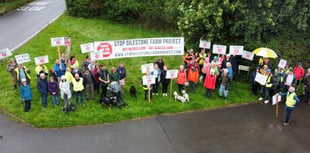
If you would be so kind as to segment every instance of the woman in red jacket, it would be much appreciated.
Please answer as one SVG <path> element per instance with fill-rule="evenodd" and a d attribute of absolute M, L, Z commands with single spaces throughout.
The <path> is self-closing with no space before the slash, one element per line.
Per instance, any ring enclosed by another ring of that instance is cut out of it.
<path fill-rule="evenodd" d="M 216 79 L 216 75 L 214 75 L 214 71 L 212 69 L 209 74 L 208 73 L 205 79 L 204 86 L 206 89 L 205 97 L 206 95 L 206 97 L 210 97 L 211 99 L 212 93 L 212 92 L 215 88 Z"/>
<path fill-rule="evenodd" d="M 184 66 L 182 65 L 180 65 L 180 68 L 178 72 L 177 81 L 179 92 L 180 94 L 181 92 L 181 91 L 185 89 L 185 84 L 187 79 L 186 75 L 186 71 L 184 70 Z"/>
<path fill-rule="evenodd" d="M 304 70 L 301 63 L 299 62 L 294 68 L 294 73 L 296 74 L 297 78 L 297 85 L 296 89 L 298 92 L 299 86 L 299 84 L 301 79 L 304 75 Z"/>

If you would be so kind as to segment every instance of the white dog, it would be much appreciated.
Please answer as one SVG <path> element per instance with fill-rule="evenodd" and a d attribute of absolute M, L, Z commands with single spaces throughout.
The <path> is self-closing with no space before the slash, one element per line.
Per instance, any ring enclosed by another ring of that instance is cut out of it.
<path fill-rule="evenodd" d="M 184 97 L 179 95 L 178 95 L 176 91 L 175 90 L 173 94 L 176 102 L 176 100 L 183 102 L 181 103 L 184 103 L 186 101 Z"/>
<path fill-rule="evenodd" d="M 185 101 L 189 102 L 189 96 L 186 92 L 185 90 L 182 90 L 183 97 L 185 98 Z"/>

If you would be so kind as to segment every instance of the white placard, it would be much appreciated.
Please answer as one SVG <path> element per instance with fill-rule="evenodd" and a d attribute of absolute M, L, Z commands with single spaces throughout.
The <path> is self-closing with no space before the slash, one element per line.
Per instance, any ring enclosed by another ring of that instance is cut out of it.
<path fill-rule="evenodd" d="M 46 56 L 35 57 L 35 64 L 38 65 L 42 64 L 49 63 L 48 56 L 49 55 L 44 55 Z"/>
<path fill-rule="evenodd" d="M 166 77 L 166 79 L 170 79 L 177 78 L 178 72 L 178 70 L 167 70 Z"/>
<path fill-rule="evenodd" d="M 213 47 L 213 53 L 216 54 L 226 54 L 226 50 L 227 46 L 223 45 L 218 45 L 214 44 Z"/>
<path fill-rule="evenodd" d="M 95 51 L 102 52 L 101 56 L 96 60 L 101 60 L 119 58 L 139 57 L 148 56 L 165 56 L 178 55 L 183 56 L 184 54 L 184 38 L 182 37 L 164 37 L 162 38 L 146 38 L 134 39 L 124 40 L 104 41 L 94 42 L 94 47 Z"/>
<path fill-rule="evenodd" d="M 243 52 L 242 58 L 252 61 L 253 61 L 254 55 L 252 52 L 249 52 L 245 50 Z"/>
<path fill-rule="evenodd" d="M 11 51 L 7 48 L 0 51 L 0 59 L 2 59 L 6 58 L 10 56 L 12 56 L 12 55 Z"/>
<path fill-rule="evenodd" d="M 199 47 L 202 48 L 210 49 L 211 45 L 211 42 L 204 40 L 200 40 Z"/>
<path fill-rule="evenodd" d="M 265 85 L 266 83 L 266 81 L 268 77 L 269 76 L 265 76 L 260 73 L 257 72 L 256 74 L 255 81 L 261 84 L 261 85 Z"/>
<path fill-rule="evenodd" d="M 31 60 L 30 56 L 27 52 L 26 54 L 22 54 L 18 55 L 15 56 L 16 62 L 18 64 L 27 63 L 25 62 L 30 62 Z"/>
<path fill-rule="evenodd" d="M 64 37 L 64 46 L 70 46 L 71 44 L 71 38 L 69 37 Z"/>
<path fill-rule="evenodd" d="M 229 50 L 229 54 L 234 55 L 243 55 L 244 46 L 240 46 L 230 45 Z"/>
<path fill-rule="evenodd" d="M 287 63 L 287 60 L 281 59 L 280 60 L 278 66 L 279 68 L 283 68 L 284 69 Z"/>
<path fill-rule="evenodd" d="M 94 47 L 93 43 L 88 43 L 86 44 L 82 44 L 80 45 L 81 49 L 82 54 L 83 53 L 87 53 L 92 52 L 94 51 Z"/>
<path fill-rule="evenodd" d="M 143 85 L 148 85 L 155 84 L 155 77 L 152 75 L 148 76 L 143 76 Z"/>
<path fill-rule="evenodd" d="M 154 64 L 152 63 L 147 64 L 141 65 L 141 69 L 142 73 L 146 73 L 148 71 L 149 72 L 154 71 Z"/>
<path fill-rule="evenodd" d="M 63 37 L 59 37 L 55 38 L 51 38 L 51 45 L 52 47 L 59 46 L 65 46 L 65 38 Z"/>
<path fill-rule="evenodd" d="M 277 98 L 277 94 L 273 96 L 272 99 L 272 105 L 276 105 L 274 104 L 281 102 L 281 94 L 280 96 L 279 94 Z"/>

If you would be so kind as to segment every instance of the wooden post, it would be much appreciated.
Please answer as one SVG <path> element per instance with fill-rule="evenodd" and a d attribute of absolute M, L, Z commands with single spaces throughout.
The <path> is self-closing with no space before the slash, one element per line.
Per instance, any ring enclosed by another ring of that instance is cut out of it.
<path fill-rule="evenodd" d="M 276 119 L 278 119 L 278 93 L 276 96 Z"/>
<path fill-rule="evenodd" d="M 148 100 L 150 104 L 151 96 L 150 98 L 151 94 L 151 88 L 152 87 L 148 86 Z"/>
<path fill-rule="evenodd" d="M 58 53 L 58 59 L 61 60 L 60 49 L 59 45 L 58 47 L 57 45 Z"/>
<path fill-rule="evenodd" d="M 172 89 L 173 79 L 171 79 L 170 92 L 170 97 L 172 94 Z"/>

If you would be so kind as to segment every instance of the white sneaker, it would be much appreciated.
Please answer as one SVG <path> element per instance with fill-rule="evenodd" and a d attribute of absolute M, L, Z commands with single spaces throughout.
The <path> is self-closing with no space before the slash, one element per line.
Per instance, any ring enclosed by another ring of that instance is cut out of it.
<path fill-rule="evenodd" d="M 163 96 L 165 96 L 165 93 L 163 93 Z"/>
<path fill-rule="evenodd" d="M 261 97 L 257 100 L 262 101 L 264 99 Z"/>
<path fill-rule="evenodd" d="M 155 94 L 158 95 L 158 93 Z"/>
<path fill-rule="evenodd" d="M 265 100 L 264 103 L 267 104 L 269 103 L 269 100 Z"/>

